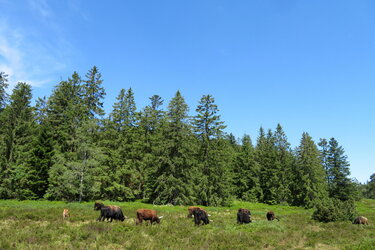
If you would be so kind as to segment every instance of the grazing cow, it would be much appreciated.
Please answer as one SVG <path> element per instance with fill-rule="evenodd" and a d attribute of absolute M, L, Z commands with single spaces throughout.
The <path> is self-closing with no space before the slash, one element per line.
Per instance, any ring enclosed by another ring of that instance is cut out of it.
<path fill-rule="evenodd" d="M 154 210 L 148 209 L 138 209 L 136 212 L 137 220 L 136 218 L 136 223 L 137 225 L 143 222 L 143 220 L 149 220 L 151 225 L 155 222 L 158 223 L 160 223 L 160 220 L 164 217 L 162 216 L 158 217 L 157 214 L 158 213 Z"/>
<path fill-rule="evenodd" d="M 278 217 L 275 216 L 274 212 L 270 211 L 268 212 L 267 212 L 266 216 L 267 220 L 271 221 L 275 219 L 277 219 L 279 221 Z"/>
<path fill-rule="evenodd" d="M 193 215 L 193 211 L 196 210 L 204 210 L 202 208 L 195 206 L 192 206 L 188 207 L 188 216 L 186 217 L 191 218 L 192 218 Z"/>
<path fill-rule="evenodd" d="M 251 222 L 250 214 L 251 216 L 251 214 L 249 210 L 247 209 L 240 208 L 238 211 L 237 216 L 237 223 L 240 224 L 246 223 L 246 224 Z"/>
<path fill-rule="evenodd" d="M 63 219 L 66 219 L 70 217 L 69 210 L 68 209 L 64 209 L 63 212 Z"/>
<path fill-rule="evenodd" d="M 368 219 L 366 217 L 360 216 L 356 218 L 355 218 L 353 222 L 353 224 L 359 224 L 368 225 Z"/>
<path fill-rule="evenodd" d="M 209 216 L 206 211 L 199 209 L 197 209 L 193 211 L 193 214 L 196 227 L 197 226 L 199 226 L 201 221 L 203 222 L 203 225 L 209 224 L 209 221 L 208 216 Z"/>
<path fill-rule="evenodd" d="M 123 220 L 127 217 L 124 216 L 120 207 L 111 205 L 109 206 L 105 206 L 103 203 L 97 202 L 94 205 L 94 210 L 99 210 L 101 211 L 100 215 L 97 220 L 98 221 L 104 221 L 104 219 L 107 219 L 108 222 L 109 218 L 111 223 L 113 219 L 116 220 L 125 221 Z"/>

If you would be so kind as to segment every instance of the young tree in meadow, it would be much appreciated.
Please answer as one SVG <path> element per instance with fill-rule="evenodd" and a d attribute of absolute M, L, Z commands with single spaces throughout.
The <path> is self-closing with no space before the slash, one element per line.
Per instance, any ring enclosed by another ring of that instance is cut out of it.
<path fill-rule="evenodd" d="M 200 142 L 200 148 L 198 153 L 199 167 L 198 175 L 199 173 L 199 196 L 198 198 L 200 203 L 207 206 L 217 206 L 226 205 L 230 202 L 231 196 L 231 172 L 230 167 L 231 161 L 229 153 L 229 145 L 225 139 L 223 130 L 226 127 L 218 114 L 219 110 L 212 95 L 204 95 L 200 100 L 197 109 L 196 108 L 197 114 L 193 119 L 194 130 Z"/>
<path fill-rule="evenodd" d="M 235 160 L 234 167 L 234 178 L 235 194 L 237 198 L 242 200 L 256 202 L 262 199 L 262 190 L 260 186 L 259 177 L 259 173 L 260 169 L 259 165 L 255 160 L 255 150 L 253 146 L 249 135 L 244 135 L 242 139 L 242 144 L 239 152 Z"/>
<path fill-rule="evenodd" d="M 167 121 L 162 127 L 162 138 L 156 147 L 155 152 L 157 159 L 156 171 L 151 174 L 150 181 L 151 181 L 150 200 L 155 204 L 172 204 L 176 205 L 185 204 L 192 204 L 195 200 L 192 179 L 192 174 L 195 163 L 193 153 L 194 148 L 193 139 L 188 121 L 188 106 L 180 92 L 178 91 L 168 105 L 168 110 L 166 115 Z"/>
<path fill-rule="evenodd" d="M 3 112 L 4 119 L 3 130 L 2 143 L 5 147 L 4 154 L 5 162 L 1 176 L 2 183 L 0 193 L 2 198 L 30 199 L 35 198 L 35 194 L 30 189 L 30 181 L 31 171 L 29 167 L 26 163 L 30 156 L 30 152 L 32 149 L 33 134 L 35 129 L 35 123 L 33 117 L 33 109 L 30 104 L 32 96 L 31 91 L 31 86 L 25 83 L 20 82 L 15 87 L 10 97 L 10 102 Z"/>
<path fill-rule="evenodd" d="M 292 205 L 303 206 L 307 208 L 313 207 L 328 197 L 325 171 L 321 163 L 320 153 L 316 145 L 308 133 L 303 133 L 300 145 L 299 146 L 296 151 L 296 155 L 297 161 L 294 167 L 294 180 L 292 184 Z"/>
<path fill-rule="evenodd" d="M 330 197 L 342 200 L 343 201 L 354 198 L 354 192 L 355 188 L 353 183 L 348 176 L 350 175 L 349 165 L 350 165 L 345 154 L 345 152 L 342 146 L 340 146 L 335 138 L 331 138 L 329 141 L 328 150 L 327 162 L 328 168 L 327 166 L 328 182 L 328 188 Z"/>

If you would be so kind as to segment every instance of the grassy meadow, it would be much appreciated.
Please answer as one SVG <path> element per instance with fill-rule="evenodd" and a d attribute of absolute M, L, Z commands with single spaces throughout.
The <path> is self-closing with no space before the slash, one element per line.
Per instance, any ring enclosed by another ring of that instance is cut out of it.
<path fill-rule="evenodd" d="M 106 204 L 119 205 L 128 218 L 123 222 L 95 222 L 100 212 L 93 210 L 93 202 L 85 203 L 67 203 L 61 202 L 1 200 L 0 205 L 0 249 L 104 249 L 235 249 L 258 249 L 262 248 L 271 249 L 375 249 L 375 200 L 364 200 L 357 203 L 358 214 L 368 217 L 370 225 L 353 225 L 349 222 L 321 223 L 316 222 L 311 219 L 312 210 L 307 210 L 298 207 L 282 206 L 272 206 L 256 203 L 236 202 L 230 207 L 206 207 L 212 221 L 209 225 L 198 227 L 194 226 L 193 219 L 187 219 L 187 206 L 155 206 L 138 202 L 123 203 L 117 202 L 103 202 Z M 139 208 L 150 208 L 158 210 L 158 216 L 164 216 L 161 224 L 151 226 L 146 224 L 135 226 L 135 211 Z M 251 209 L 253 223 L 246 225 L 236 225 L 236 210 L 241 207 Z M 267 221 L 264 216 L 268 210 L 274 211 L 281 221 Z M 62 212 L 64 208 L 69 208 L 71 216 L 69 220 L 62 220 Z"/>

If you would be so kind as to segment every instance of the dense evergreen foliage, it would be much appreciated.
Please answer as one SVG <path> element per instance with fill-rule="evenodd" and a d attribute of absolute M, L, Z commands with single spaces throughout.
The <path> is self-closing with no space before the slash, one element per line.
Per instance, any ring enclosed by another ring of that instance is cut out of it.
<path fill-rule="evenodd" d="M 32 94 L 31 87 L 26 83 L 18 83 L 9 96 L 6 91 L 8 82 L 6 73 L 0 72 L 0 190 L 0 199 L 42 199 L 76 201 L 103 199 L 126 201 L 140 199 L 156 204 L 200 204 L 210 206 L 228 205 L 233 199 L 262 202 L 270 204 L 289 204 L 307 207 L 317 206 L 323 202 L 331 204 L 330 197 L 347 203 L 358 197 L 359 186 L 367 196 L 374 198 L 374 175 L 365 188 L 349 179 L 349 164 L 343 149 L 334 138 L 319 140 L 320 150 L 308 133 L 303 133 L 300 145 L 293 150 L 282 127 L 279 123 L 274 131 L 261 128 L 254 146 L 249 135 L 244 135 L 240 143 L 231 133 L 227 134 L 213 95 L 203 95 L 194 111 L 192 116 L 182 94 L 178 91 L 163 110 L 164 99 L 157 95 L 150 97 L 150 104 L 141 109 L 137 109 L 133 89 L 121 89 L 110 113 L 106 116 L 103 109 L 103 104 L 106 93 L 102 85 L 103 80 L 97 67 L 92 67 L 83 79 L 76 71 L 71 77 L 58 83 L 50 96 L 36 99 L 35 107 L 31 105 Z"/>

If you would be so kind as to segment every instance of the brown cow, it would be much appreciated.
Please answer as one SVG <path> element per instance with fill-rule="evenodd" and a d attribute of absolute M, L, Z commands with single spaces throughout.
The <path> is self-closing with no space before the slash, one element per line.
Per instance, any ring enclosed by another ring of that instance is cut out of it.
<path fill-rule="evenodd" d="M 270 221 L 276 219 L 279 221 L 278 217 L 276 217 L 273 211 L 269 211 L 268 213 L 267 211 L 266 218 Z"/>
<path fill-rule="evenodd" d="M 63 212 L 63 219 L 66 219 L 70 217 L 69 210 L 68 209 L 64 209 Z"/>
<path fill-rule="evenodd" d="M 106 218 L 108 222 L 109 218 L 111 223 L 113 219 L 117 220 L 124 221 L 127 217 L 123 215 L 123 213 L 120 207 L 112 205 L 108 206 L 105 206 L 103 203 L 99 202 L 95 202 L 94 206 L 94 210 L 99 210 L 101 211 L 100 215 L 97 220 L 98 221 L 104 221 Z"/>
<path fill-rule="evenodd" d="M 136 218 L 137 216 L 136 223 L 137 225 L 143 222 L 143 220 L 149 220 L 151 225 L 155 222 L 158 223 L 160 223 L 160 220 L 164 217 L 162 216 L 158 217 L 157 214 L 158 213 L 154 210 L 148 209 L 138 209 L 136 212 Z"/>
<path fill-rule="evenodd" d="M 353 222 L 353 224 L 359 224 L 368 225 L 368 219 L 366 217 L 360 216 L 356 218 L 355 218 Z"/>
<path fill-rule="evenodd" d="M 197 210 L 203 210 L 202 208 L 195 206 L 192 206 L 188 207 L 188 216 L 186 217 L 191 218 L 192 218 L 193 214 L 194 211 Z"/>

